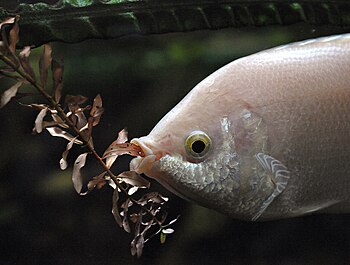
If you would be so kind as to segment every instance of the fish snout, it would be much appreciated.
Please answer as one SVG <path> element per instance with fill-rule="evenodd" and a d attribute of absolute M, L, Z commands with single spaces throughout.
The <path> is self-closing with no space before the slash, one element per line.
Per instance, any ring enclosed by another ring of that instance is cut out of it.
<path fill-rule="evenodd" d="M 153 151 L 151 147 L 152 145 L 148 142 L 146 137 L 142 137 L 140 138 L 135 138 L 130 141 L 130 143 L 135 145 L 141 148 L 144 157 L 145 157 L 149 155 L 153 155 Z"/>
<path fill-rule="evenodd" d="M 130 170 L 140 174 L 145 173 L 143 174 L 149 175 L 150 172 L 152 168 L 155 161 L 159 160 L 162 155 L 161 154 L 156 148 L 154 143 L 145 137 L 140 137 L 142 138 L 135 138 L 130 141 L 130 143 L 135 145 L 141 148 L 143 155 L 135 158 L 130 162 Z"/>

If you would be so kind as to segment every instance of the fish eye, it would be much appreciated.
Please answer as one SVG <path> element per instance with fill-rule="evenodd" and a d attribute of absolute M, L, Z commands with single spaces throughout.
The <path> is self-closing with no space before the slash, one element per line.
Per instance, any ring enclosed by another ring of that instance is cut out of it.
<path fill-rule="evenodd" d="M 208 152 L 210 148 L 211 144 L 211 140 L 209 136 L 205 133 L 201 131 L 193 131 L 186 139 L 185 144 L 185 148 L 188 155 L 195 158 L 203 158 Z"/>

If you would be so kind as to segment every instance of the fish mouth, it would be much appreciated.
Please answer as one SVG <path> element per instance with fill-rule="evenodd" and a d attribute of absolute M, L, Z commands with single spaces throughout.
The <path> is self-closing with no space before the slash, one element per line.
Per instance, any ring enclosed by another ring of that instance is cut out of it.
<path fill-rule="evenodd" d="M 142 156 L 135 157 L 130 163 L 130 170 L 135 172 L 139 174 L 144 174 L 147 176 L 156 180 L 167 189 L 178 196 L 186 200 L 192 200 L 190 196 L 186 196 L 176 184 L 171 181 L 172 178 L 168 176 L 165 172 L 159 172 L 156 165 L 157 161 L 164 156 L 170 154 L 163 149 L 157 148 L 157 143 L 148 137 L 146 135 L 145 137 L 135 138 L 129 142 L 137 146 L 141 149 Z"/>
<path fill-rule="evenodd" d="M 135 158 L 130 162 L 130 170 L 135 172 L 139 174 L 145 173 L 148 177 L 149 176 L 152 168 L 155 161 L 159 160 L 159 152 L 155 152 L 155 150 L 154 143 L 145 137 L 140 137 L 142 138 L 135 138 L 130 141 L 130 143 L 135 145 L 139 147 L 140 148 L 143 155 Z"/>
<path fill-rule="evenodd" d="M 172 178 L 167 177 L 165 173 L 161 174 L 153 167 L 158 160 L 164 155 L 166 155 L 166 153 L 159 151 L 155 151 L 157 150 L 156 143 L 146 137 L 142 137 L 140 138 L 135 138 L 130 141 L 130 143 L 135 145 L 140 148 L 143 155 L 135 158 L 130 162 L 130 170 L 135 172 L 139 174 L 143 174 L 158 181 L 162 185 L 170 191 L 182 198 L 187 199 L 174 184 L 169 180 Z"/>
<path fill-rule="evenodd" d="M 141 148 L 142 152 L 144 155 L 145 156 L 153 155 L 153 151 L 152 150 L 149 146 L 151 144 L 147 144 L 147 140 L 145 138 L 147 137 L 143 137 L 139 138 L 135 138 L 130 141 L 130 143 L 135 145 Z"/>
<path fill-rule="evenodd" d="M 130 163 L 130 170 L 135 172 L 139 174 L 143 174 L 158 181 L 162 185 L 170 191 L 179 196 L 185 199 L 187 198 L 181 193 L 181 189 L 177 187 L 177 185 L 171 181 L 172 177 L 168 176 L 166 172 L 159 171 L 159 166 L 157 162 L 164 156 L 172 154 L 168 150 L 163 148 L 169 147 L 169 143 L 162 141 L 155 141 L 151 138 L 147 136 L 143 136 L 145 137 L 135 138 L 130 141 L 131 144 L 135 145 L 141 149 L 142 156 L 139 156 L 133 159 Z"/>

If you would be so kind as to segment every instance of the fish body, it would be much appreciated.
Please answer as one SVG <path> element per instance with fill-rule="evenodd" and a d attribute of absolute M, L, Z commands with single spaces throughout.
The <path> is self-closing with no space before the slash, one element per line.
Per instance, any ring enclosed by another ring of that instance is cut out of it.
<path fill-rule="evenodd" d="M 159 182 L 175 194 L 238 219 L 249 220 L 267 220 L 298 216 L 314 212 L 326 212 L 343 213 L 350 212 L 350 34 L 345 34 L 299 42 L 263 51 L 234 61 L 218 70 L 206 78 L 190 91 L 185 98 L 160 120 L 149 135 L 130 141 L 140 147 L 146 156 L 134 158 L 129 167 L 138 173 L 143 173 Z"/>

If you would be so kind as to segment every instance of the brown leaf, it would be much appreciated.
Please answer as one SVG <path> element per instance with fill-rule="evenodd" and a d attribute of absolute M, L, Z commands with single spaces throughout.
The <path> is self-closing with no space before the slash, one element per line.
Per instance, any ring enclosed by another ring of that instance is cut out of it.
<path fill-rule="evenodd" d="M 180 215 L 178 215 L 175 219 L 171 220 L 168 224 L 168 226 L 176 222 L 180 217 Z"/>
<path fill-rule="evenodd" d="M 164 228 L 166 229 L 162 229 L 162 233 L 167 234 L 172 234 L 174 231 L 174 229 L 170 228 Z"/>
<path fill-rule="evenodd" d="M 169 199 L 168 197 L 162 196 L 162 195 L 158 193 L 158 196 L 152 201 L 156 203 L 162 204 L 166 203 Z"/>
<path fill-rule="evenodd" d="M 60 165 L 61 170 L 65 170 L 66 169 L 68 165 L 67 161 L 67 157 L 69 153 L 69 151 L 72 147 L 74 143 L 74 142 L 76 139 L 76 137 L 75 137 L 70 141 L 69 141 L 64 152 L 62 153 L 62 157 L 59 163 Z"/>
<path fill-rule="evenodd" d="M 21 104 L 24 106 L 32 108 L 40 111 L 41 110 L 49 107 L 47 106 L 49 105 L 43 104 L 37 104 L 33 103 L 28 105 L 26 104 Z"/>
<path fill-rule="evenodd" d="M 141 226 L 143 216 L 143 212 L 141 209 L 140 213 L 137 214 L 137 221 L 136 219 L 136 215 L 134 221 L 135 219 L 135 222 L 134 233 L 135 237 L 139 235 L 140 234 Z"/>
<path fill-rule="evenodd" d="M 35 132 L 40 133 L 42 132 L 43 126 L 43 120 L 47 113 L 48 109 L 46 108 L 45 108 L 41 110 L 37 116 L 37 118 L 35 120 Z"/>
<path fill-rule="evenodd" d="M 112 213 L 114 217 L 117 224 L 121 227 L 123 226 L 123 223 L 121 217 L 119 213 L 118 204 L 119 196 L 119 192 L 117 188 L 114 191 L 112 199 Z"/>
<path fill-rule="evenodd" d="M 56 103 L 60 101 L 63 87 L 63 72 L 64 68 L 62 64 L 58 63 L 56 60 L 52 60 L 51 69 L 52 69 L 53 87 L 53 95 L 55 99 Z"/>
<path fill-rule="evenodd" d="M 98 190 L 99 189 L 103 187 L 107 182 L 107 181 L 104 177 L 107 172 L 106 170 L 97 176 L 93 177 L 93 179 L 89 181 L 87 186 L 88 188 L 87 192 L 80 195 L 85 195 L 89 193 L 90 193 L 96 186 Z"/>
<path fill-rule="evenodd" d="M 108 158 L 113 156 L 117 156 L 127 154 L 134 156 L 144 156 L 140 147 L 132 143 L 123 143 L 119 144 L 115 143 L 112 143 L 104 153 L 103 155 L 103 159 Z"/>
<path fill-rule="evenodd" d="M 43 53 L 39 61 L 39 67 L 40 77 L 41 83 L 44 88 L 45 89 L 47 85 L 48 71 L 52 61 L 52 49 L 50 45 L 48 44 L 44 44 L 44 48 Z"/>
<path fill-rule="evenodd" d="M 97 189 L 102 189 L 100 188 L 104 187 L 107 182 L 103 179 L 100 179 L 97 183 L 96 185 Z"/>
<path fill-rule="evenodd" d="M 136 223 L 139 219 L 139 214 L 133 213 L 131 214 L 130 215 L 130 220 L 134 223 Z"/>
<path fill-rule="evenodd" d="M 141 205 L 144 205 L 148 203 L 148 202 L 152 202 L 156 203 L 163 204 L 167 201 L 168 201 L 168 198 L 162 196 L 157 192 L 150 192 L 141 197 L 138 201 Z"/>
<path fill-rule="evenodd" d="M 81 132 L 82 132 L 86 133 L 84 131 L 88 130 L 88 124 L 87 124 L 78 130 Z"/>
<path fill-rule="evenodd" d="M 102 99 L 99 93 L 94 99 L 93 101 L 93 105 L 90 112 L 90 116 L 94 116 L 97 110 L 102 107 Z"/>
<path fill-rule="evenodd" d="M 5 91 L 1 96 L 0 104 L 0 108 L 4 107 L 11 99 L 12 98 L 17 94 L 19 88 L 21 87 L 23 83 L 22 81 L 18 81 L 18 82 Z"/>
<path fill-rule="evenodd" d="M 121 208 L 125 209 L 126 208 L 131 207 L 133 204 L 134 203 L 130 200 L 128 199 L 121 204 Z"/>
<path fill-rule="evenodd" d="M 128 195 L 132 195 L 137 192 L 137 191 L 139 188 L 135 186 L 131 187 L 128 191 Z"/>
<path fill-rule="evenodd" d="M 13 24 L 15 21 L 16 17 L 9 17 L 7 18 L 1 22 L 0 23 L 0 30 L 1 30 L 3 25 L 9 24 Z"/>
<path fill-rule="evenodd" d="M 51 135 L 57 137 L 61 137 L 70 141 L 73 139 L 75 144 L 79 144 L 79 145 L 83 144 L 83 142 L 77 139 L 65 131 L 57 127 L 52 127 L 50 128 L 46 128 Z"/>
<path fill-rule="evenodd" d="M 94 119 L 93 117 L 89 117 L 88 120 L 87 124 L 81 129 L 81 131 L 83 130 L 87 130 L 86 135 L 87 138 L 90 139 L 92 134 L 93 125 Z"/>
<path fill-rule="evenodd" d="M 42 124 L 42 128 L 45 129 L 43 128 L 51 127 L 59 125 L 57 122 L 53 121 L 46 121 L 44 120 Z M 35 130 L 35 126 L 33 131 L 36 132 Z"/>
<path fill-rule="evenodd" d="M 77 121 L 76 126 L 79 130 L 83 128 L 86 124 L 87 126 L 87 120 L 84 113 L 81 111 L 77 111 L 75 114 L 76 118 L 77 116 Z"/>
<path fill-rule="evenodd" d="M 99 93 L 94 99 L 92 108 L 90 112 L 90 116 L 94 117 L 93 118 L 93 126 L 99 125 L 97 124 L 99 123 L 102 113 L 103 115 L 104 109 L 102 107 L 102 99 Z"/>
<path fill-rule="evenodd" d="M 108 182 L 109 186 L 113 188 L 114 189 L 118 189 L 117 185 L 115 183 L 112 179 L 109 179 Z"/>
<path fill-rule="evenodd" d="M 65 98 L 65 102 L 68 106 L 69 110 L 73 113 L 79 108 L 80 108 L 80 105 L 86 102 L 88 98 L 84 96 L 80 95 L 67 95 Z"/>
<path fill-rule="evenodd" d="M 118 134 L 117 140 L 115 141 L 117 144 L 122 143 L 124 143 L 128 141 L 128 133 L 126 128 L 123 128 Z"/>
<path fill-rule="evenodd" d="M 52 119 L 58 124 L 56 125 L 58 125 L 63 128 L 69 128 L 69 126 L 60 118 L 62 117 L 60 117 L 56 114 L 51 114 Z"/>
<path fill-rule="evenodd" d="M 132 232 L 131 231 L 130 225 L 126 215 L 124 215 L 123 219 L 122 224 L 124 231 L 126 231 L 128 233 Z"/>
<path fill-rule="evenodd" d="M 16 45 L 18 42 L 19 38 L 18 33 L 19 35 L 19 27 L 18 23 L 19 19 L 19 15 L 17 15 L 14 20 L 14 23 L 12 29 L 10 30 L 9 37 L 9 49 L 13 55 L 16 51 Z"/>
<path fill-rule="evenodd" d="M 89 142 L 92 147 L 94 146 L 93 140 L 91 136 L 92 132 L 91 128 L 88 126 L 90 125 L 87 121 L 85 115 L 82 111 L 79 111 L 73 116 L 77 117 L 76 123 L 76 127 L 78 128 L 81 133 L 82 138 L 86 141 Z M 89 118 L 91 118 L 90 116 Z"/>
<path fill-rule="evenodd" d="M 138 174 L 134 171 L 125 171 L 118 175 L 117 177 L 126 183 L 140 188 L 149 188 L 150 186 L 150 182 L 145 179 Z"/>
<path fill-rule="evenodd" d="M 21 52 L 19 53 L 19 57 L 21 65 L 24 70 L 35 82 L 36 78 L 34 71 L 31 66 L 29 61 L 29 57 L 31 52 L 31 47 L 29 46 L 25 46 Z"/>
<path fill-rule="evenodd" d="M 13 24 L 15 21 L 16 17 L 9 17 L 0 23 L 0 27 L 2 40 L 1 45 L 1 53 L 6 54 L 8 54 L 10 52 L 9 48 L 8 39 L 6 33 L 6 31 L 2 29 L 3 26 L 9 24 Z"/>
<path fill-rule="evenodd" d="M 144 241 L 144 236 L 142 233 L 135 237 L 131 243 L 131 253 L 134 257 L 136 254 L 138 258 L 140 258 L 142 254 L 143 249 L 145 240 Z"/>
<path fill-rule="evenodd" d="M 104 108 L 100 107 L 102 108 L 97 109 L 93 118 L 94 119 L 93 126 L 97 126 L 99 124 L 101 117 L 104 112 Z"/>
<path fill-rule="evenodd" d="M 127 133 L 126 129 L 124 129 L 118 133 L 118 138 L 108 147 L 104 153 L 102 158 L 107 160 L 106 161 L 106 165 L 110 168 L 112 166 L 116 159 L 119 155 L 128 154 L 133 156 L 137 156 L 142 155 L 142 149 L 134 144 L 129 143 L 125 142 L 129 139 L 127 137 Z"/>
<path fill-rule="evenodd" d="M 128 219 L 128 212 L 130 199 L 127 199 L 125 203 L 124 211 L 124 215 L 122 223 L 122 225 L 124 229 L 127 233 L 130 233 L 131 231 Z"/>
<path fill-rule="evenodd" d="M 80 194 L 83 184 L 83 176 L 82 176 L 80 171 L 82 167 L 84 167 L 86 161 L 86 157 L 88 153 L 84 153 L 80 155 L 79 155 L 75 161 L 73 169 L 72 178 L 73 185 L 77 193 Z"/>

